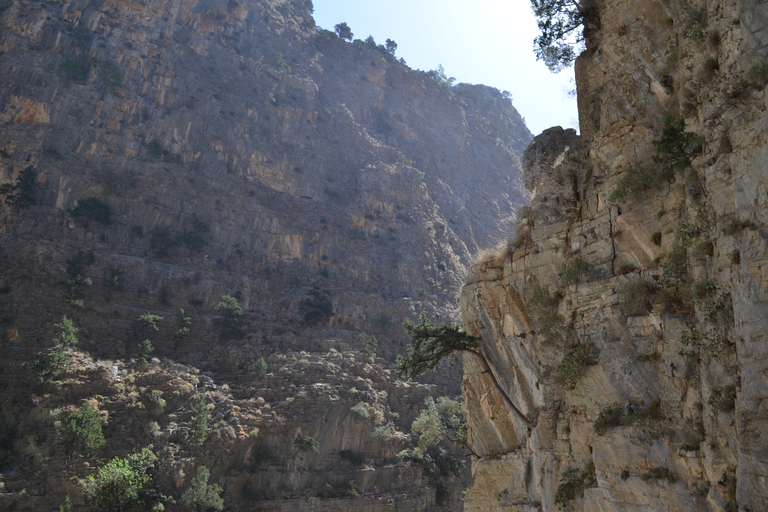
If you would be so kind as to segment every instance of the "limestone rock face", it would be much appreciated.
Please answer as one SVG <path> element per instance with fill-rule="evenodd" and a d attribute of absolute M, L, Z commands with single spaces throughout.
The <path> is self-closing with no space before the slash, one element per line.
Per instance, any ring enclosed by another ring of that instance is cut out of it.
<path fill-rule="evenodd" d="M 455 291 L 478 251 L 507 237 L 515 211 L 528 201 L 519 161 L 532 136 L 507 97 L 492 87 L 462 84 L 446 92 L 423 72 L 411 69 L 381 47 L 361 41 L 347 43 L 315 27 L 310 0 L 78 0 L 61 2 L 0 0 L 0 185 L 4 186 L 0 214 L 0 319 L 2 326 L 2 459 L 13 471 L 1 477 L 0 508 L 23 505 L 26 487 L 38 509 L 55 509 L 70 492 L 77 507 L 87 505 L 73 476 L 85 477 L 112 455 L 123 455 L 149 444 L 168 453 L 161 487 L 178 499 L 198 465 L 205 464 L 235 506 L 279 510 L 330 509 L 423 510 L 436 501 L 436 483 L 395 455 L 414 441 L 405 435 L 427 396 L 459 394 L 456 366 L 411 389 L 395 383 L 386 368 L 407 343 L 401 320 L 422 310 L 448 321 L 457 309 Z M 39 462 L 58 457 L 53 410 L 69 412 L 85 400 L 97 402 L 105 414 L 120 410 L 108 445 L 87 467 Z M 36 387 L 32 364 L 53 347 L 54 326 L 66 314 L 79 329 L 83 376 L 66 373 L 53 390 Z M 190 447 L 187 436 L 193 391 L 228 388 L 212 398 L 218 435 L 213 446 Z M 137 405 L 154 391 L 179 394 L 164 412 Z M 151 339 L 158 371 L 136 366 L 141 341 Z M 321 451 L 306 454 L 293 444 L 298 436 L 316 436 Z M 241 321 L 219 305 L 227 294 L 243 308 Z M 362 401 L 377 411 L 375 422 L 349 411 Z M 155 330 L 137 321 L 144 313 L 162 317 Z M 460 493 L 460 477 L 451 477 L 441 495 Z M 363 333 L 378 338 L 375 358 L 359 336 Z M 254 462 L 249 456 L 262 448 L 272 450 L 273 459 Z M 263 357 L 270 367 L 269 375 L 259 379 L 256 365 Z M 130 369 L 117 381 L 108 379 L 112 366 Z M 194 378 L 177 375 L 165 366 L 182 365 Z M 181 332 L 184 315 L 192 316 L 188 333 Z M 31 435 L 36 431 L 49 433 L 46 442 Z M 19 184 L 34 172 L 28 190 Z M 377 426 L 386 435 L 371 437 Z"/>
<path fill-rule="evenodd" d="M 488 377 L 466 360 L 463 384 L 472 445 L 479 458 L 473 462 L 474 483 L 465 496 L 466 510 L 550 511 L 561 507 L 589 511 L 711 511 L 768 509 L 767 431 L 768 359 L 765 345 L 767 308 L 765 221 L 767 94 L 760 5 L 743 2 L 676 4 L 641 0 L 598 3 L 601 26 L 576 64 L 581 136 L 553 128 L 536 137 L 523 157 L 526 185 L 535 194 L 530 208 L 521 211 L 515 244 L 475 265 L 462 292 L 463 323 L 469 333 L 481 337 L 484 352 L 499 381 L 536 426 L 529 428 L 505 408 Z M 688 155 L 691 166 L 661 177 L 673 156 Z M 685 150 L 665 151 L 665 141 L 680 140 L 693 133 Z M 670 135 L 669 125 L 682 117 L 685 128 Z"/>

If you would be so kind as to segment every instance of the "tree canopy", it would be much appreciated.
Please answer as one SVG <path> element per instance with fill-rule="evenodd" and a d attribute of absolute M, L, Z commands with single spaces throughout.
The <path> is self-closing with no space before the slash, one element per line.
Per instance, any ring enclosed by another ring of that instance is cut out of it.
<path fill-rule="evenodd" d="M 466 333 L 460 326 L 456 325 L 449 327 L 443 324 L 437 325 L 429 321 L 424 313 L 421 313 L 418 324 L 409 319 L 405 319 L 403 324 L 407 332 L 412 338 L 412 343 L 408 347 L 406 356 L 398 355 L 395 364 L 395 370 L 399 379 L 413 379 L 427 372 L 432 371 L 439 367 L 443 359 L 457 353 L 468 353 L 473 355 L 483 368 L 483 373 L 490 378 L 494 387 L 500 394 L 510 409 L 527 425 L 532 425 L 531 421 L 517 408 L 500 384 L 480 348 L 479 339 Z"/>
<path fill-rule="evenodd" d="M 0 195 L 4 196 L 5 204 L 21 209 L 29 207 L 36 204 L 35 195 L 37 174 L 33 167 L 29 166 L 20 172 L 17 180 L 14 184 L 9 183 L 0 185 Z"/>
<path fill-rule="evenodd" d="M 346 22 L 338 23 L 334 28 L 336 33 L 340 39 L 345 40 L 351 41 L 353 37 L 353 34 L 350 28 Z"/>
<path fill-rule="evenodd" d="M 73 218 L 83 220 L 85 224 L 86 230 L 89 226 L 91 221 L 95 221 L 105 225 L 111 224 L 109 206 L 95 197 L 79 200 L 76 205 L 68 211 L 69 215 Z"/>
<path fill-rule="evenodd" d="M 210 473 L 207 467 L 199 465 L 196 476 L 192 480 L 190 487 L 183 494 L 181 500 L 182 505 L 188 510 L 193 510 L 199 512 L 203 512 L 211 510 L 219 511 L 224 509 L 224 502 L 220 495 L 223 490 L 218 484 L 208 484 Z"/>
<path fill-rule="evenodd" d="M 445 439 L 471 450 L 467 443 L 467 428 L 463 412 L 460 403 L 447 397 L 438 397 L 436 401 L 431 397 L 426 397 L 425 406 L 412 424 L 412 430 L 419 435 L 418 446 L 422 453 L 426 453 L 427 448 L 432 445 L 436 445 Z"/>
<path fill-rule="evenodd" d="M 584 41 L 588 23 L 597 19 L 596 7 L 587 7 L 577 0 L 531 0 L 533 9 L 541 34 L 534 39 L 534 52 L 538 60 L 542 60 L 553 73 L 557 73 L 572 64 L 577 55 L 577 51 Z M 578 30 L 583 26 L 585 30 Z"/>
<path fill-rule="evenodd" d="M 403 322 L 405 329 L 412 338 L 412 344 L 407 347 L 407 356 L 397 356 L 395 366 L 398 377 L 402 379 L 414 379 L 428 371 L 432 371 L 439 367 L 443 359 L 455 353 L 477 349 L 479 344 L 478 339 L 465 333 L 459 326 L 436 325 L 427 319 L 426 315 L 422 313 L 418 324 L 407 318 Z"/>
<path fill-rule="evenodd" d="M 130 455 L 126 458 L 115 457 L 105 465 L 99 468 L 97 472 L 81 482 L 88 498 L 94 500 L 103 510 L 124 511 L 133 508 L 148 508 L 155 503 L 165 501 L 164 496 L 147 488 L 152 479 L 151 474 L 157 458 L 149 448 L 144 448 L 141 452 Z"/>

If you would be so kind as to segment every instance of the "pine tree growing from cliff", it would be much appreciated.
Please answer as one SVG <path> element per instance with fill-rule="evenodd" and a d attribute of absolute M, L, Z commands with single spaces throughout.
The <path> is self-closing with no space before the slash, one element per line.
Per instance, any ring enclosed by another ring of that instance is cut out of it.
<path fill-rule="evenodd" d="M 534 52 L 538 60 L 542 60 L 553 73 L 557 73 L 572 64 L 577 55 L 576 49 L 581 47 L 589 30 L 595 30 L 599 25 L 599 18 L 596 7 L 586 5 L 584 1 L 580 2 L 576 0 L 531 0 L 533 9 L 541 34 L 534 39 Z"/>
<path fill-rule="evenodd" d="M 479 339 L 464 332 L 460 326 L 456 325 L 449 327 L 443 324 L 437 325 L 429 321 L 422 312 L 418 324 L 409 319 L 405 319 L 403 324 L 407 332 L 412 338 L 412 344 L 408 346 L 408 352 L 406 356 L 398 355 L 394 366 L 399 379 L 413 379 L 429 371 L 435 370 L 441 363 L 443 359 L 458 353 L 468 353 L 473 355 L 483 369 L 483 373 L 489 376 L 494 386 L 510 409 L 527 425 L 532 425 L 531 421 L 518 409 L 498 381 L 486 358 L 480 349 Z"/>

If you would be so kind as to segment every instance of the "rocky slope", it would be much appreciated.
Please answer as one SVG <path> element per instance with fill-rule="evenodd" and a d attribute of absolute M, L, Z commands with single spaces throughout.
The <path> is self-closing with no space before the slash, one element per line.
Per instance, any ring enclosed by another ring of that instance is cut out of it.
<path fill-rule="evenodd" d="M 582 136 L 555 127 L 536 137 L 524 156 L 526 185 L 535 193 L 530 209 L 522 213 L 516 243 L 474 267 L 462 294 L 462 312 L 467 332 L 482 337 L 483 349 L 502 384 L 534 423 L 530 428 L 510 413 L 473 362 L 465 362 L 464 391 L 474 449 L 481 457 L 473 463 L 474 482 L 465 502 L 467 510 L 555 510 L 561 507 L 594 511 L 754 511 L 768 509 L 766 416 L 768 389 L 766 239 L 766 116 L 768 72 L 765 41 L 766 4 L 748 1 L 667 3 L 650 0 L 612 1 L 597 1 L 600 20 L 576 66 Z"/>
<path fill-rule="evenodd" d="M 358 506 L 353 489 L 370 508 L 397 503 L 402 510 L 422 509 L 435 503 L 435 485 L 418 466 L 407 466 L 394 455 L 413 441 L 396 432 L 407 431 L 427 395 L 459 393 L 451 367 L 432 380 L 442 387 L 397 385 L 385 369 L 408 342 L 399 322 L 420 309 L 447 319 L 456 303 L 455 291 L 476 252 L 504 237 L 516 210 L 528 198 L 519 169 L 521 156 L 531 137 L 508 98 L 493 88 L 465 85 L 448 89 L 373 44 L 343 42 L 313 25 L 311 1 L 28 1 L 0 0 L 0 181 L 4 187 L 0 227 L 0 305 L 3 333 L 0 507 L 55 508 L 69 493 L 77 506 L 86 506 L 74 476 L 84 477 L 115 455 L 124 456 L 150 444 L 165 455 L 154 479 L 164 493 L 178 500 L 198 465 L 205 465 L 223 489 L 227 507 L 297 510 L 314 507 L 342 510 Z M 106 419 L 107 445 L 89 458 L 71 461 L 59 445 L 55 423 L 87 400 Z M 78 359 L 53 387 L 35 387 L 34 361 L 52 350 L 54 326 L 66 314 L 79 329 Z M 191 408 L 205 387 L 212 424 L 211 440 L 199 448 L 189 441 L 194 415 Z M 316 437 L 320 452 L 305 453 L 292 443 L 303 436 Z M 136 362 L 144 338 L 155 347 L 148 368 Z M 367 355 L 362 332 L 378 337 L 377 358 Z M 242 320 L 234 310 L 218 307 L 227 295 L 243 307 Z M 163 317 L 153 326 L 136 321 L 143 313 Z M 350 410 L 361 402 L 368 404 L 372 420 Z M 252 453 L 278 453 L 264 462 L 252 462 Z M 386 435 L 371 441 L 372 430 L 387 425 Z M 269 373 L 262 378 L 257 363 L 264 357 Z M 184 315 L 192 317 L 189 332 L 182 332 Z M 367 465 L 339 459 L 342 451 Z"/>

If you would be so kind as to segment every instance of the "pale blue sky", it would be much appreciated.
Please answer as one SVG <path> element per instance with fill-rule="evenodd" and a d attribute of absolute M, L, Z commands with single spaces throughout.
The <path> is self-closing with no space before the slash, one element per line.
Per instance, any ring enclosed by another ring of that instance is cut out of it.
<path fill-rule="evenodd" d="M 365 39 L 371 34 L 380 45 L 389 37 L 398 44 L 396 55 L 404 58 L 410 67 L 425 70 L 434 69 L 442 63 L 448 76 L 457 78 L 457 82 L 489 85 L 512 93 L 514 105 L 525 119 L 529 128 L 535 135 L 552 126 L 578 128 L 576 100 L 566 93 L 573 88 L 573 68 L 567 69 L 557 75 L 550 73 L 543 63 L 536 61 L 531 44 L 538 31 L 528 0 L 314 0 L 314 17 L 318 26 L 331 30 L 339 22 L 346 21 L 357 39 Z"/>

